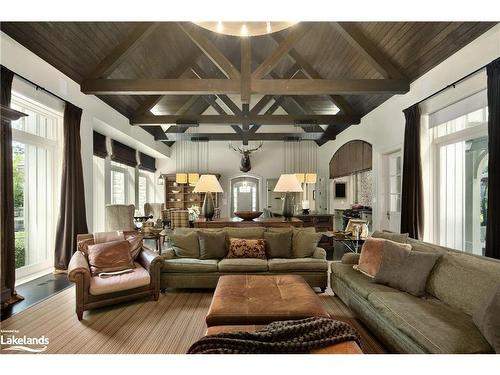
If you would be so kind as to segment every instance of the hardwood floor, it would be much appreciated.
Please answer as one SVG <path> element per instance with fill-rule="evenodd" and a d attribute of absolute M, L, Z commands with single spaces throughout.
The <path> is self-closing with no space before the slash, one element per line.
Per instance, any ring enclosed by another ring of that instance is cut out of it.
<path fill-rule="evenodd" d="M 85 312 L 83 321 L 79 322 L 75 313 L 75 288 L 71 287 L 32 307 L 3 321 L 1 325 L 2 330 L 15 329 L 19 331 L 16 335 L 21 336 L 38 337 L 44 335 L 49 338 L 49 344 L 45 353 L 74 354 L 79 353 L 98 354 L 131 353 L 150 354 L 185 353 L 193 343 L 204 335 L 206 328 L 204 319 L 212 298 L 213 291 L 185 290 L 173 290 L 161 295 L 158 302 L 141 300 Z M 363 344 L 362 348 L 365 353 L 384 353 L 384 348 L 351 314 L 348 308 L 328 289 L 327 293 L 318 295 L 331 315 L 340 320 L 348 322 L 354 326 L 361 335 Z"/>

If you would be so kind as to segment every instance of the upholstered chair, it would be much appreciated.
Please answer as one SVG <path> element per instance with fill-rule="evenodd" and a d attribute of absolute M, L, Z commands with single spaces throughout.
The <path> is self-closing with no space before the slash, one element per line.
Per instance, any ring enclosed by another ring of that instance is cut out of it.
<path fill-rule="evenodd" d="M 106 231 L 114 231 L 118 230 L 120 231 L 135 230 L 134 218 L 135 206 L 133 205 L 128 205 L 114 204 L 112 205 L 106 205 L 105 210 L 105 225 Z"/>
<path fill-rule="evenodd" d="M 170 216 L 171 214 L 171 229 L 180 228 L 185 228 L 189 227 L 189 212 L 186 210 L 179 210 L 175 211 L 171 211 Z"/>
<path fill-rule="evenodd" d="M 135 267 L 132 272 L 105 278 L 92 275 L 87 257 L 79 249 L 73 254 L 68 269 L 68 279 L 76 285 L 76 311 L 78 319 L 82 320 L 84 311 L 148 296 L 156 301 L 159 297 L 161 258 L 157 253 L 143 246 L 135 260 Z M 80 247 L 81 241 L 96 241 L 96 237 L 92 234 L 83 234 L 76 236 Z M 98 233 L 101 243 L 112 239 L 117 232 Z M 122 235 L 127 236 L 137 233 L 134 231 L 125 231 Z"/>
<path fill-rule="evenodd" d="M 153 220 L 155 223 L 157 227 L 163 227 L 164 217 L 165 204 L 163 203 L 145 203 L 144 206 L 144 215 L 147 216 L 153 215 Z"/>

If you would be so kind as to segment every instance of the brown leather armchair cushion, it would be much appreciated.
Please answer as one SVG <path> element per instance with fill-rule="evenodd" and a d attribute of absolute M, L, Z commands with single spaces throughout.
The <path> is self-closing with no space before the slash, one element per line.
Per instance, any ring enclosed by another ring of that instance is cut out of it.
<path fill-rule="evenodd" d="M 93 276 L 99 275 L 100 273 L 121 271 L 135 268 L 135 266 L 131 255 L 130 248 L 131 248 L 130 243 L 126 240 L 121 241 L 115 241 L 96 244 L 88 246 L 88 259 L 91 271 Z"/>

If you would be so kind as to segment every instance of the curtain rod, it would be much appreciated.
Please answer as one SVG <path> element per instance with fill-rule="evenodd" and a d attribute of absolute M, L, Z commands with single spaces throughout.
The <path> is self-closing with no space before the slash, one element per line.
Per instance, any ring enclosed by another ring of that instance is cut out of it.
<path fill-rule="evenodd" d="M 475 75 L 486 68 L 489 64 L 489 63 L 479 68 L 468 74 L 457 80 L 452 83 L 428 96 L 414 104 L 416 105 L 420 104 L 425 101 L 426 101 L 439 94 L 449 89 L 450 88 L 455 88 L 456 85 L 470 77 Z"/>
<path fill-rule="evenodd" d="M 36 88 L 36 90 L 40 90 L 45 92 L 50 95 L 64 102 L 67 102 L 67 100 L 62 98 L 41 86 L 37 84 L 29 79 L 15 72 L 12 72 L 15 76 L 26 82 L 30 84 Z"/>

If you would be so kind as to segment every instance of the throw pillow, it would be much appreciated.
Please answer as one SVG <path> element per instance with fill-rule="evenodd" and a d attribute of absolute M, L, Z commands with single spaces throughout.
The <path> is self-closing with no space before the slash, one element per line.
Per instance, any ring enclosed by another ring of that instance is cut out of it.
<path fill-rule="evenodd" d="M 143 234 L 139 233 L 130 233 L 132 234 L 127 234 L 126 233 L 125 238 L 130 244 L 130 249 L 131 255 L 134 260 L 136 260 L 143 247 Z"/>
<path fill-rule="evenodd" d="M 478 310 L 474 312 L 472 317 L 475 324 L 488 342 L 493 348 L 497 354 L 500 354 L 500 282 L 492 289 L 491 293 L 482 306 Z"/>
<path fill-rule="evenodd" d="M 265 244 L 265 240 L 261 239 L 245 239 L 231 238 L 230 243 L 229 251 L 226 258 L 249 258 L 266 259 Z"/>
<path fill-rule="evenodd" d="M 404 244 L 408 242 L 407 241 L 409 235 L 408 233 L 404 233 L 402 234 L 384 231 L 374 231 L 371 236 L 373 238 L 380 238 L 390 240 L 395 242 Z"/>
<path fill-rule="evenodd" d="M 322 234 L 304 230 L 294 230 L 292 241 L 292 253 L 294 258 L 302 258 L 311 257 L 315 251 Z"/>
<path fill-rule="evenodd" d="M 292 254 L 292 240 L 293 230 L 288 230 L 290 231 L 279 233 L 265 232 L 264 237 L 266 244 L 267 258 L 291 258 Z"/>
<path fill-rule="evenodd" d="M 382 260 L 384 245 L 387 241 L 383 239 L 375 238 L 367 238 L 362 247 L 361 253 L 360 255 L 358 264 L 354 266 L 355 269 L 368 276 L 374 278 L 380 269 L 380 265 Z"/>
<path fill-rule="evenodd" d="M 176 256 L 182 258 L 199 258 L 200 254 L 200 249 L 198 235 L 195 231 L 187 234 L 173 234 L 169 235 L 169 240 L 170 246 L 174 251 Z"/>
<path fill-rule="evenodd" d="M 94 243 L 97 244 L 107 242 L 124 240 L 125 238 L 123 232 L 124 231 L 112 231 L 110 232 L 97 232 L 93 234 L 94 239 Z"/>
<path fill-rule="evenodd" d="M 103 272 L 114 272 L 128 270 L 135 268 L 135 267 L 130 250 L 130 244 L 126 239 L 121 241 L 114 241 L 101 243 L 88 246 L 88 260 L 93 277 Z"/>
<path fill-rule="evenodd" d="M 227 252 L 226 249 L 226 235 L 225 231 L 215 232 L 210 232 L 200 231 L 198 232 L 200 259 L 221 259 L 225 257 Z"/>
<path fill-rule="evenodd" d="M 374 279 L 375 283 L 383 284 L 399 290 L 404 291 L 416 296 L 421 296 L 424 294 L 427 280 L 431 271 L 440 255 L 439 254 L 427 253 L 412 251 L 410 245 L 404 244 L 400 244 L 390 241 L 385 241 L 382 259 L 379 270 Z"/>

